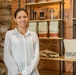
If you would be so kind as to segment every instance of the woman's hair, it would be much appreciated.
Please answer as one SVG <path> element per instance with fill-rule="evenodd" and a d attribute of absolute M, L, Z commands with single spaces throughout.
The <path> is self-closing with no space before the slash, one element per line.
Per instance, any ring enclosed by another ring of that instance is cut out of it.
<path fill-rule="evenodd" d="M 28 15 L 27 11 L 23 8 L 19 8 L 15 11 L 14 16 L 15 19 L 16 17 L 18 12 L 22 11 L 26 12 L 27 16 Z"/>

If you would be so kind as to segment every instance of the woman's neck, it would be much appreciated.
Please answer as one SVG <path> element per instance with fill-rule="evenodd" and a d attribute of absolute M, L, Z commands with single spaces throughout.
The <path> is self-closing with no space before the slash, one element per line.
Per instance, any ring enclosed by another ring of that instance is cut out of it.
<path fill-rule="evenodd" d="M 25 35 L 27 31 L 27 28 L 25 28 L 17 27 L 17 30 L 23 35 Z"/>

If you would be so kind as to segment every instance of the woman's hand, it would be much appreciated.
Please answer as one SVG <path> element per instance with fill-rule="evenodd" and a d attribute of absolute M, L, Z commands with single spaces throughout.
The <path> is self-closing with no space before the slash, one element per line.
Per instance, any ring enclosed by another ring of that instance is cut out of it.
<path fill-rule="evenodd" d="M 23 75 L 20 73 L 16 74 L 19 75 Z"/>

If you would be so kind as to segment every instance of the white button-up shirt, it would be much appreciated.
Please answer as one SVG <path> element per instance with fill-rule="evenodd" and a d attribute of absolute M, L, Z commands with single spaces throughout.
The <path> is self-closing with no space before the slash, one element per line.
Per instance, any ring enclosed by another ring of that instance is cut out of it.
<path fill-rule="evenodd" d="M 39 75 L 37 68 L 37 67 L 39 60 L 39 42 L 37 34 L 34 32 L 32 32 L 28 30 L 27 31 L 25 35 L 26 36 L 24 36 L 18 32 L 19 31 L 15 28 L 14 30 L 7 31 L 6 33 L 4 47 L 4 61 L 8 69 L 8 75 L 17 75 L 18 72 L 20 72 L 24 75 Z"/>

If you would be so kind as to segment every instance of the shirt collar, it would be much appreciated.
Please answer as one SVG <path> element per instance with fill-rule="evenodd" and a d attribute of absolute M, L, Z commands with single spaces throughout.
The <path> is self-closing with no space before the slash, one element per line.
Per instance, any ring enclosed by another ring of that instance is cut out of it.
<path fill-rule="evenodd" d="M 18 30 L 17 29 L 16 27 L 14 30 L 14 34 L 20 34 Z M 26 36 L 30 34 L 31 34 L 31 32 L 28 28 L 27 31 L 25 35 Z"/>

